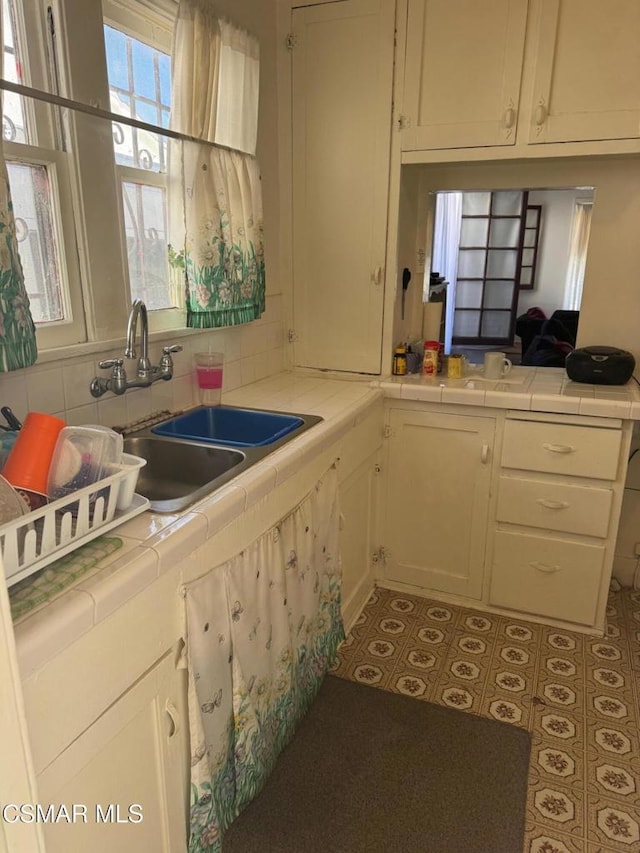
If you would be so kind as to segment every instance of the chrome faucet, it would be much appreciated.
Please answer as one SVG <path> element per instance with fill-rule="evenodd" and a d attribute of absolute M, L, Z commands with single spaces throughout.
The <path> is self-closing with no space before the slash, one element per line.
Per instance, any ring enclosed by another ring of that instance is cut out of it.
<path fill-rule="evenodd" d="M 131 306 L 127 324 L 126 345 L 123 358 L 109 359 L 99 362 L 100 369 L 111 369 L 110 378 L 94 377 L 90 384 L 90 391 L 93 397 L 100 397 L 109 390 L 118 395 L 125 393 L 129 387 L 147 387 L 159 379 L 170 380 L 173 375 L 173 363 L 171 354 L 183 350 L 181 345 L 169 345 L 163 347 L 163 353 L 159 366 L 152 366 L 148 354 L 148 318 L 146 304 L 140 299 L 135 299 Z M 137 362 L 136 378 L 128 380 L 124 366 L 124 358 L 132 359 L 137 357 L 136 340 L 138 318 L 140 318 L 140 355 Z"/>
<path fill-rule="evenodd" d="M 127 338 L 126 347 L 124 353 L 125 358 L 133 359 L 137 357 L 135 342 L 138 317 L 140 317 L 141 324 L 140 345 L 141 353 L 138 360 L 137 375 L 139 379 L 144 380 L 150 377 L 152 370 L 151 362 L 148 357 L 148 318 L 146 304 L 140 299 L 135 299 L 131 306 L 127 324 Z"/>

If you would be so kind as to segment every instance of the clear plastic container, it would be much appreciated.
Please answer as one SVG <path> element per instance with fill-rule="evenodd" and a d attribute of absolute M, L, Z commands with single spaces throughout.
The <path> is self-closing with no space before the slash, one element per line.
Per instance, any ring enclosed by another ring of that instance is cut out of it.
<path fill-rule="evenodd" d="M 61 430 L 54 451 L 49 471 L 47 493 L 50 499 L 55 500 L 67 496 L 96 482 L 111 473 L 113 466 L 119 464 L 122 458 L 123 439 L 121 435 L 106 427 L 93 426 L 69 426 Z"/>

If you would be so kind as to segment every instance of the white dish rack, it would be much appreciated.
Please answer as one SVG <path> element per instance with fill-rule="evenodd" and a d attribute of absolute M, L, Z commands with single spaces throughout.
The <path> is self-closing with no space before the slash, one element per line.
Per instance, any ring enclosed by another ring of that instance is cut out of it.
<path fill-rule="evenodd" d="M 114 473 L 63 498 L 53 501 L 41 509 L 30 512 L 18 519 L 0 526 L 0 548 L 6 579 L 9 586 L 40 570 L 50 563 L 147 509 L 150 501 L 134 492 L 140 470 L 147 460 L 123 452 L 121 464 L 113 465 Z"/>

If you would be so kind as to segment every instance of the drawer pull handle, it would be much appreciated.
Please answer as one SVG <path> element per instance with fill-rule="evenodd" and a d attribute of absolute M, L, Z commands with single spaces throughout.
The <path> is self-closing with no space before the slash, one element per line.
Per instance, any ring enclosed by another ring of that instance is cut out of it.
<path fill-rule="evenodd" d="M 543 498 L 540 498 L 536 500 L 540 505 L 546 508 L 557 510 L 568 508 L 571 505 L 567 502 L 561 501 L 555 501 Z"/>
<path fill-rule="evenodd" d="M 553 565 L 537 562 L 539 561 L 533 561 L 529 563 L 535 570 L 546 573 L 555 573 L 559 571 L 561 567 L 558 565 Z"/>
<path fill-rule="evenodd" d="M 551 452 L 565 454 L 571 453 L 575 451 L 575 447 L 567 445 L 560 445 L 556 444 L 544 443 L 543 448 Z"/>

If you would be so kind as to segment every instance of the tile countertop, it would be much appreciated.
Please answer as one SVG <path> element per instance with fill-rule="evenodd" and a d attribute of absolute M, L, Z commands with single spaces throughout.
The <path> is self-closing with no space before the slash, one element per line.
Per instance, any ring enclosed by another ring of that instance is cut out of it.
<path fill-rule="evenodd" d="M 271 454 L 224 486 L 181 513 L 163 515 L 148 511 L 110 531 L 122 540 L 122 547 L 104 559 L 77 582 L 48 603 L 18 619 L 14 624 L 18 658 L 22 679 L 27 678 L 71 643 L 111 614 L 202 545 L 210 538 L 346 433 L 382 394 L 380 389 L 371 387 L 369 378 L 352 381 L 316 376 L 283 373 L 223 395 L 224 404 L 320 415 L 323 421 Z"/>
<path fill-rule="evenodd" d="M 503 381 L 487 381 L 479 374 L 470 373 L 462 379 L 427 378 L 417 375 L 377 379 L 282 373 L 224 395 L 225 404 L 320 415 L 325 420 L 182 513 L 161 515 L 147 511 L 110 532 L 122 539 L 123 545 L 51 602 L 15 621 L 16 644 L 22 677 L 26 678 L 64 648 L 108 616 L 200 546 L 344 434 L 371 405 L 382 396 L 410 400 L 640 420 L 640 388 L 633 379 L 624 386 L 595 386 L 571 382 L 560 369 L 515 367 Z"/>
<path fill-rule="evenodd" d="M 481 406 L 506 409 L 640 420 L 640 386 L 633 378 L 623 386 L 591 385 L 570 381 L 563 369 L 544 367 L 514 367 L 503 380 L 484 380 L 481 368 L 471 369 L 462 379 L 430 378 L 415 374 L 400 377 L 394 376 L 377 380 L 371 384 L 383 390 L 385 397 L 420 401 Z"/>

